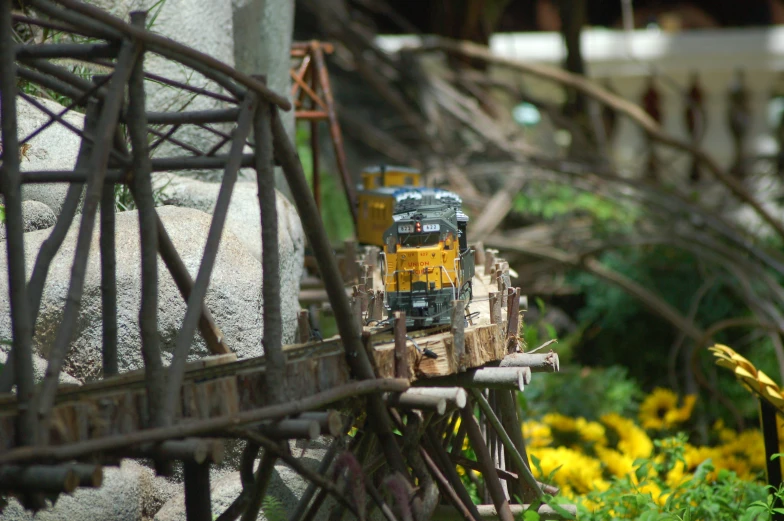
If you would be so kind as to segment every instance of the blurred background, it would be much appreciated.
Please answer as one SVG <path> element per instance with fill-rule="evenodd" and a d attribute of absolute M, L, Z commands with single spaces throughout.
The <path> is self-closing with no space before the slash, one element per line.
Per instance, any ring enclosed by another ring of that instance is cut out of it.
<path fill-rule="evenodd" d="M 529 297 L 524 332 L 530 347 L 555 337 L 565 376 L 537 379 L 524 401 L 532 414 L 548 410 L 595 419 L 608 412 L 633 412 L 645 395 L 657 387 L 699 396 L 686 429 L 706 443 L 717 419 L 737 428 L 757 425 L 757 402 L 725 371 L 717 370 L 706 348 L 716 342 L 728 343 L 779 382 L 784 375 L 782 219 L 784 75 L 784 2 L 777 0 L 646 1 L 642 0 L 297 0 L 294 40 L 322 39 L 336 45 L 328 65 L 350 172 L 356 178 L 365 166 L 386 163 L 422 168 L 430 184 L 447 187 L 461 194 L 471 220 L 468 238 L 502 250 L 519 277 L 513 281 Z M 336 245 L 353 234 L 327 130 L 320 132 L 324 216 Z M 303 161 L 309 161 L 309 128 L 304 124 L 297 129 Z"/>

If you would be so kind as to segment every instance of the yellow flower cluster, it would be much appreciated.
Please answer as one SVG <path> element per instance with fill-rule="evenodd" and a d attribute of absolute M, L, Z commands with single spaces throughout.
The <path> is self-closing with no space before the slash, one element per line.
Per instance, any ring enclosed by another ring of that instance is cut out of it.
<path fill-rule="evenodd" d="M 551 413 L 536 421 L 525 421 L 522 428 L 530 456 L 538 463 L 538 479 L 551 479 L 565 497 L 581 496 L 593 490 L 606 490 L 612 479 L 628 477 L 637 491 L 650 495 L 657 504 L 663 505 L 672 490 L 691 478 L 699 465 L 710 458 L 715 469 L 707 478 L 716 479 L 718 470 L 725 469 L 735 471 L 741 479 L 752 480 L 761 476 L 765 465 L 765 451 L 761 431 L 753 430 L 738 433 L 718 422 L 713 427 L 714 435 L 719 441 L 719 445 L 711 447 L 686 444 L 684 448 L 684 462 L 671 462 L 665 474 L 657 476 L 653 465 L 648 466 L 647 475 L 638 476 L 636 472 L 640 459 L 648 459 L 655 464 L 665 464 L 667 444 L 662 442 L 661 450 L 654 451 L 654 443 L 646 431 L 659 434 L 688 420 L 694 407 L 695 397 L 686 397 L 679 407 L 677 394 L 658 388 L 644 400 L 639 416 L 642 427 L 630 419 L 614 413 L 602 416 L 598 422 Z M 651 479 L 656 476 L 666 487 L 663 491 L 657 482 Z M 784 420 L 780 426 L 781 435 L 784 440 Z"/>
<path fill-rule="evenodd" d="M 677 407 L 678 397 L 673 391 L 662 388 L 656 388 L 643 402 L 640 406 L 639 411 L 639 418 L 644 429 L 651 429 L 660 430 L 673 428 L 686 421 L 690 418 L 696 399 L 696 395 L 690 395 L 685 397 L 682 407 Z"/>

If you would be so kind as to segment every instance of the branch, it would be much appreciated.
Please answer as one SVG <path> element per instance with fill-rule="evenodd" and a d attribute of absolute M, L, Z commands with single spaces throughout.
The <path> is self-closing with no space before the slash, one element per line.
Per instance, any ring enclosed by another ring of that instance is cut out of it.
<path fill-rule="evenodd" d="M 372 379 L 343 385 L 302 399 L 281 404 L 268 406 L 231 415 L 190 422 L 168 427 L 149 429 L 124 435 L 119 435 L 76 443 L 60 447 L 22 447 L 0 454 L 0 464 L 16 462 L 42 461 L 72 459 L 92 453 L 117 449 L 141 443 L 162 441 L 167 439 L 201 435 L 260 421 L 280 418 L 322 408 L 332 403 L 365 395 L 387 392 L 403 392 L 409 388 L 409 381 L 401 379 Z"/>
<path fill-rule="evenodd" d="M 668 134 L 639 106 L 614 94 L 584 77 L 558 68 L 541 64 L 527 63 L 493 55 L 487 47 L 468 42 L 462 42 L 436 37 L 426 37 L 422 45 L 404 49 L 412 52 L 445 51 L 459 54 L 543 78 L 574 89 L 592 98 L 626 116 L 636 123 L 654 140 L 691 155 L 708 170 L 739 199 L 750 205 L 779 235 L 784 238 L 784 225 L 765 209 L 743 186 L 739 181 L 723 170 L 713 158 L 690 142 L 679 139 Z"/>

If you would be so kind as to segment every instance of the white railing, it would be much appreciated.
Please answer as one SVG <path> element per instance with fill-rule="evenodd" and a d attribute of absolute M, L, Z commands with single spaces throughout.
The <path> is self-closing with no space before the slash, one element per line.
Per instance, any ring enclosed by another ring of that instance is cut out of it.
<path fill-rule="evenodd" d="M 614 89 L 621 96 L 639 103 L 646 88 L 650 71 L 655 70 L 661 79 L 657 81 L 665 131 L 682 138 L 689 138 L 685 122 L 685 92 L 689 89 L 691 72 L 696 71 L 699 75 L 706 114 L 706 132 L 701 144 L 724 167 L 730 167 L 734 158 L 734 150 L 728 125 L 728 91 L 737 69 L 742 69 L 750 96 L 751 125 L 746 142 L 746 155 L 771 155 L 778 152 L 778 144 L 774 136 L 777 119 L 775 103 L 771 104 L 771 95 L 784 70 L 784 27 L 767 28 L 698 30 L 670 34 L 654 30 L 640 30 L 627 33 L 618 30 L 588 29 L 582 33 L 582 48 L 589 76 L 601 80 L 609 78 Z M 490 42 L 490 50 L 497 55 L 523 61 L 561 65 L 565 57 L 565 47 L 559 33 L 505 33 L 493 35 Z M 644 136 L 634 124 L 622 118 L 618 122 L 612 145 L 613 154 L 618 164 L 635 171 L 635 166 L 642 167 L 646 158 Z M 549 83 L 525 79 L 530 94 L 549 101 L 561 102 L 564 94 Z M 416 36 L 384 36 L 377 39 L 378 46 L 393 52 L 407 44 L 418 42 Z M 687 159 L 668 164 L 669 176 L 686 176 L 691 165 Z M 505 75 L 509 73 L 498 71 L 493 74 Z"/>

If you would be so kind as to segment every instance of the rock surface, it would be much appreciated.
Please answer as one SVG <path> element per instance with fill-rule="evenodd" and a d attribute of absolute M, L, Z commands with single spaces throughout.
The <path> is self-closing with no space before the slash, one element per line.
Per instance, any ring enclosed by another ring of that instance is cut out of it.
<path fill-rule="evenodd" d="M 23 231 L 28 232 L 50 228 L 55 225 L 56 216 L 50 207 L 43 203 L 31 200 L 22 202 Z M 6 232 L 5 223 L 0 223 L 0 242 L 6 239 Z"/>
<path fill-rule="evenodd" d="M 28 142 L 29 147 L 21 154 L 20 167 L 22 171 L 59 170 L 70 170 L 75 166 L 81 140 L 77 135 L 61 123 L 54 122 Z M 43 203 L 51 209 L 55 216 L 59 215 L 68 186 L 64 183 L 52 184 L 25 184 L 22 188 L 23 200 Z M 17 120 L 18 136 L 21 141 L 41 127 L 49 120 L 49 116 L 24 99 L 17 98 Z M 69 110 L 63 119 L 80 130 L 84 123 L 83 115 Z M 52 112 L 59 113 L 65 108 L 54 101 L 39 98 L 34 99 Z"/>
<path fill-rule="evenodd" d="M 281 288 L 296 288 L 296 290 L 282 292 L 283 328 L 284 342 L 293 342 L 296 331 L 296 314 L 299 308 L 298 295 L 299 282 L 302 275 L 304 259 L 304 233 L 301 222 L 295 208 L 285 197 L 277 193 L 277 204 L 281 284 Z M 260 262 L 262 253 L 260 211 L 256 184 L 255 182 L 238 182 L 234 187 L 227 217 L 226 229 L 234 233 L 253 256 Z M 156 186 L 165 186 L 163 191 L 166 204 L 197 209 L 212 214 L 220 187 L 219 183 L 212 183 L 170 174 L 162 174 L 155 182 Z"/>
<path fill-rule="evenodd" d="M 308 485 L 299 475 L 284 464 L 280 463 L 276 465 L 267 490 L 267 495 L 272 498 L 270 507 L 280 511 L 284 520 L 292 514 Z M 239 472 L 221 472 L 216 470 L 211 473 L 211 493 L 212 513 L 214 518 L 224 512 L 239 495 L 242 490 Z M 329 439 L 325 438 L 311 444 L 303 451 L 304 447 L 296 447 L 292 442 L 292 451 L 304 466 L 316 471 L 323 457 Z M 155 515 L 154 521 L 185 521 L 184 492 L 180 492 L 172 497 Z M 317 520 L 326 520 L 335 504 L 332 498 L 328 498 L 319 512 Z M 264 513 L 260 512 L 257 520 L 266 520 Z M 280 517 L 271 514 L 270 516 L 274 521 Z"/>
<path fill-rule="evenodd" d="M 225 230 L 214 268 L 206 301 L 229 346 L 242 358 L 262 355 L 261 265 L 231 231 Z M 140 259 L 137 211 L 117 213 L 116 226 L 118 316 L 118 354 L 121 372 L 143 367 L 138 320 L 140 297 Z M 89 381 L 100 376 L 101 325 L 100 264 L 98 249 L 98 225 L 96 227 L 87 270 L 79 320 L 66 364 L 67 372 L 80 380 Z M 52 263 L 44 292 L 33 347 L 39 355 L 46 357 L 55 337 L 63 313 L 78 230 L 78 221 L 72 227 L 60 250 Z M 162 206 L 157 211 L 194 280 L 198 270 L 211 218 L 208 214 L 192 209 Z M 159 331 L 165 364 L 170 360 L 176 336 L 185 313 L 185 304 L 163 263 L 159 261 Z M 25 233 L 25 253 L 27 274 L 31 273 L 40 244 L 50 235 L 48 231 Z M 8 299 L 0 299 L 0 338 L 10 338 L 11 329 Z M 284 319 L 291 322 L 285 341 L 290 341 L 294 336 L 296 309 L 284 308 Z M 191 352 L 192 358 L 209 354 L 203 341 L 197 333 Z M 281 258 L 302 258 L 301 248 L 297 251 L 291 249 L 281 251 Z M 0 273 L 7 270 L 5 249 L 0 247 Z M 297 295 L 298 285 L 288 287 L 283 285 L 283 294 Z M 7 294 L 7 279 L 1 279 L 0 294 Z"/>
<path fill-rule="evenodd" d="M 124 460 L 120 467 L 104 467 L 104 477 L 102 487 L 95 489 L 78 488 L 72 495 L 61 495 L 54 506 L 38 512 L 35 516 L 30 512 L 25 510 L 15 499 L 11 499 L 0 517 L 5 521 L 107 521 L 141 521 L 152 518 L 162 505 L 180 490 L 181 486 L 164 478 L 155 476 L 154 471 L 131 460 Z"/>
<path fill-rule="evenodd" d="M 33 357 L 33 365 L 35 382 L 38 382 L 42 380 L 45 373 L 48 362 L 39 356 L 34 354 Z M 65 384 L 73 384 L 80 385 L 82 382 L 63 371 L 59 377 L 59 382 Z M 8 352 L 0 350 L 0 364 L 5 364 L 8 356 Z M 2 347 L 7 348 L 7 345 Z"/>

